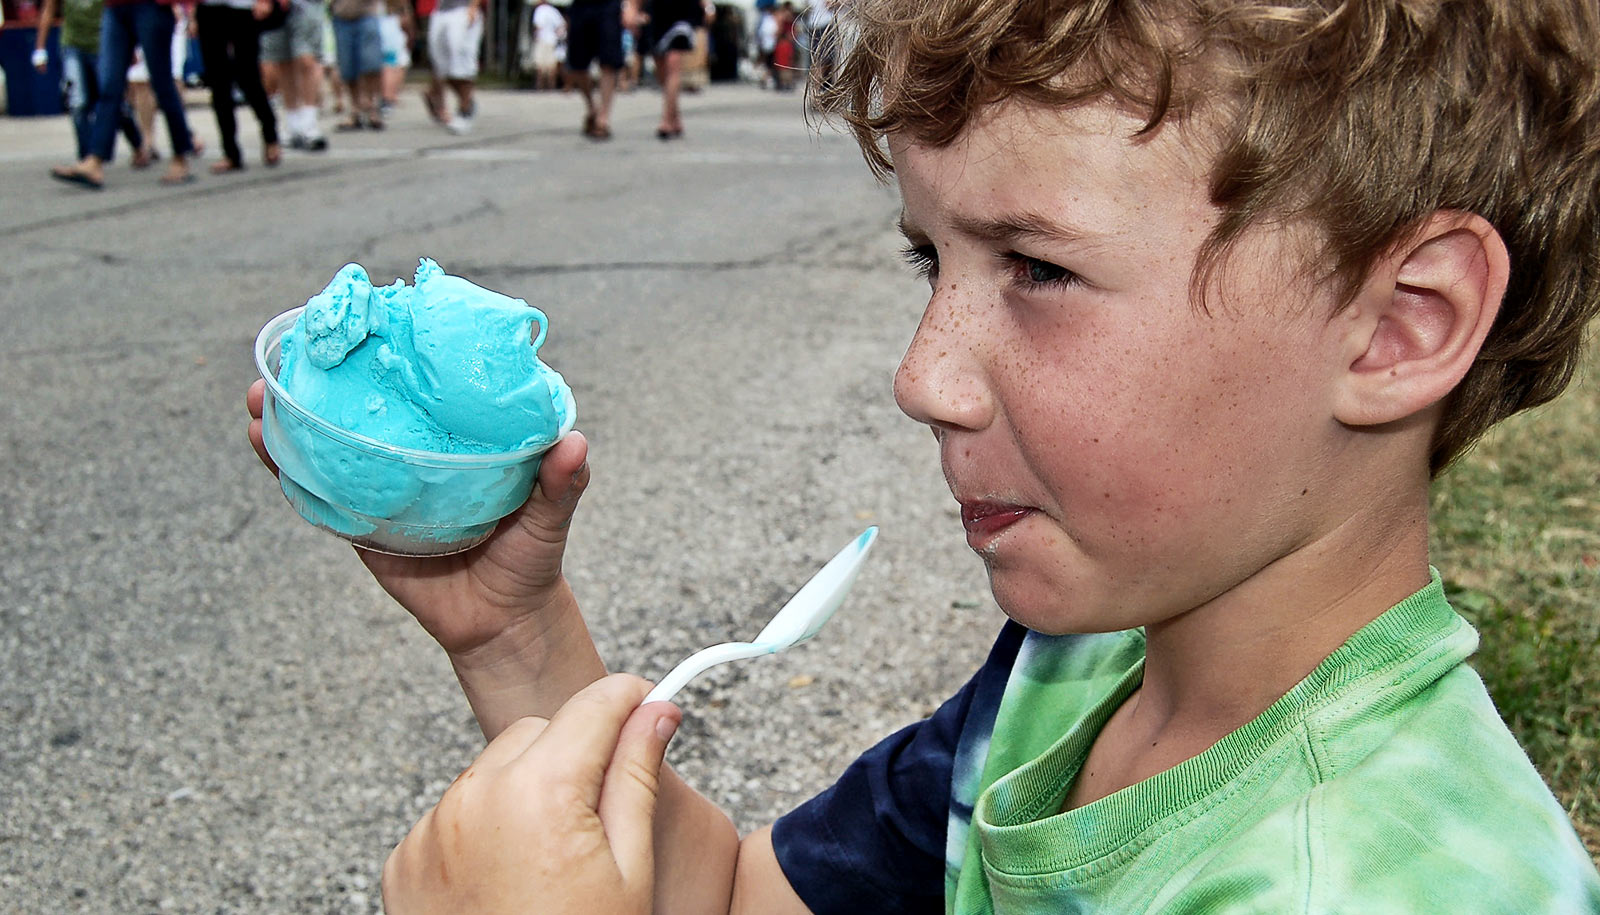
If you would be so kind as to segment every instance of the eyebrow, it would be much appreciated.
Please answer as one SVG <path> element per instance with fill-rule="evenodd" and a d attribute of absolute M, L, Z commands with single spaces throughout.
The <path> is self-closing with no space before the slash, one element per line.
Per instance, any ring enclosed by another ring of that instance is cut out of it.
<path fill-rule="evenodd" d="M 1058 223 L 1040 215 L 1026 212 L 999 218 L 983 219 L 960 216 L 952 217 L 952 225 L 961 233 L 990 242 L 1011 242 L 1022 239 L 1061 243 L 1080 242 L 1093 237 L 1091 233 Z M 925 234 L 902 216 L 898 222 L 901 234 L 914 241 L 926 239 Z"/>

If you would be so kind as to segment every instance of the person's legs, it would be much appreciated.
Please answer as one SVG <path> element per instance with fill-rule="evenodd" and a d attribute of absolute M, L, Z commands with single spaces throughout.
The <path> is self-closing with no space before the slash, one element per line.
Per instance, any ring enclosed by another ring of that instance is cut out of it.
<path fill-rule="evenodd" d="M 669 50 L 655 58 L 658 81 L 661 85 L 663 105 L 661 121 L 657 133 L 659 139 L 670 139 L 682 134 L 682 125 L 679 102 L 681 88 L 683 51 Z"/>
<path fill-rule="evenodd" d="M 306 119 L 302 126 L 307 137 L 320 136 L 321 132 L 317 124 L 317 115 L 320 102 L 321 86 L 324 75 L 324 66 L 313 54 L 303 54 L 295 58 L 292 65 L 295 69 L 295 86 L 297 93 L 296 103 Z"/>
<path fill-rule="evenodd" d="M 445 27 L 446 37 L 446 57 L 435 65 L 443 68 L 445 77 L 457 100 L 457 114 L 449 126 L 453 132 L 462 133 L 469 131 L 476 112 L 474 94 L 483 34 L 483 16 L 472 17 L 466 7 L 450 11 L 450 17 Z"/>
<path fill-rule="evenodd" d="M 322 89 L 325 76 L 324 60 L 337 58 L 328 46 L 331 36 L 331 27 L 322 7 L 293 4 L 288 21 L 291 61 L 290 66 L 294 68 L 296 95 L 293 101 L 297 130 L 301 138 L 299 148 L 315 152 L 325 150 L 328 145 L 318 123 Z"/>
<path fill-rule="evenodd" d="M 423 95 L 427 110 L 431 118 L 440 125 L 446 125 L 448 121 L 445 93 L 445 79 L 449 50 L 448 17 L 447 12 L 436 11 L 428 20 L 427 45 L 430 74 L 429 84 Z"/>
<path fill-rule="evenodd" d="M 297 108 L 299 93 L 297 82 L 298 74 L 292 57 L 286 57 L 270 65 L 270 69 L 275 76 L 281 111 L 283 115 L 284 130 L 288 134 L 290 144 L 297 147 L 303 144 L 303 135 L 300 125 L 300 117 Z M 263 62 L 264 89 L 269 65 Z M 287 53 L 287 34 L 285 31 L 284 38 L 283 53 Z M 263 51 L 268 50 L 270 46 L 263 42 Z"/>
<path fill-rule="evenodd" d="M 618 67 L 608 67 L 602 64 L 600 68 L 600 80 L 599 103 L 596 118 L 596 128 L 597 132 L 609 138 L 609 120 L 618 84 Z"/>
<path fill-rule="evenodd" d="M 380 108 L 382 95 L 381 84 L 381 69 L 360 75 L 357 84 L 357 97 L 360 110 L 364 113 L 368 128 L 381 129 L 384 125 Z"/>
<path fill-rule="evenodd" d="M 621 0 L 614 0 L 599 7 L 600 13 L 598 22 L 596 56 L 600 65 L 600 95 L 594 136 L 598 139 L 610 139 L 609 122 L 620 71 L 624 64 L 622 43 Z"/>
<path fill-rule="evenodd" d="M 234 12 L 246 12 L 219 5 L 201 4 L 196 8 L 196 20 L 203 68 L 210 91 L 211 106 L 218 126 L 223 158 L 211 166 L 214 173 L 242 168 L 242 157 L 237 141 L 234 105 L 235 63 L 229 52 L 233 38 L 229 15 Z"/>
<path fill-rule="evenodd" d="M 475 83 L 474 79 L 451 79 L 449 84 L 456 97 L 458 111 L 462 117 L 471 118 L 475 113 L 475 103 L 474 99 Z"/>
<path fill-rule="evenodd" d="M 142 142 L 138 148 L 132 162 L 134 168 L 143 168 L 149 165 L 157 156 L 154 146 L 154 127 L 156 108 L 155 100 L 146 81 L 126 83 L 126 95 L 141 134 Z"/>
<path fill-rule="evenodd" d="M 316 83 L 321 77 L 322 66 L 314 56 L 307 54 L 299 54 L 293 57 L 285 69 L 285 76 L 289 78 L 289 85 L 285 88 L 293 90 L 286 100 L 291 107 L 298 109 L 317 103 L 318 93 Z"/>
<path fill-rule="evenodd" d="M 149 140 L 134 118 L 131 107 L 126 100 L 118 109 L 118 126 L 133 155 L 137 155 L 140 150 L 147 149 Z M 85 70 L 93 94 L 97 99 L 100 93 L 98 71 L 98 55 L 90 55 L 95 64 Z M 113 154 L 107 161 L 114 161 L 114 145 Z"/>
<path fill-rule="evenodd" d="M 127 89 L 127 71 L 132 61 L 133 49 L 137 41 L 133 25 L 132 8 L 124 6 L 103 8 L 101 23 L 101 41 L 97 72 L 97 79 L 100 96 L 94 110 L 88 159 L 95 159 L 94 170 L 98 170 L 101 163 L 110 160 L 120 111 Z M 148 130 L 144 130 L 144 143 L 149 143 Z"/>
<path fill-rule="evenodd" d="M 356 83 L 359 77 L 356 26 L 355 21 L 335 17 L 332 22 L 336 58 L 338 69 L 338 84 L 346 89 L 352 101 L 350 117 L 336 125 L 336 129 L 343 131 L 360 128 L 360 108 L 356 101 Z"/>
<path fill-rule="evenodd" d="M 586 130 L 591 129 L 595 117 L 596 109 L 594 98 L 594 81 L 588 70 L 577 70 L 569 67 L 566 71 L 567 84 L 577 91 L 584 103 L 586 114 L 585 118 Z"/>
<path fill-rule="evenodd" d="M 272 109 L 269 97 L 261 81 L 258 34 L 253 15 L 248 10 L 230 10 L 230 33 L 235 78 L 246 101 L 260 126 L 264 149 L 264 158 L 269 165 L 276 163 L 279 153 L 276 117 Z"/>
<path fill-rule="evenodd" d="M 260 64 L 260 80 L 269 98 L 277 96 L 284 112 L 292 112 L 291 99 L 287 81 L 292 79 L 289 63 L 293 57 L 290 51 L 287 16 L 283 24 L 274 29 L 259 32 L 256 43 Z M 291 122 L 289 132 L 294 134 Z"/>
<path fill-rule="evenodd" d="M 380 109 L 383 59 L 381 21 L 379 16 L 368 16 L 357 21 L 357 58 L 359 71 L 356 100 L 357 110 L 363 112 L 371 129 L 380 129 L 384 126 Z"/>
<path fill-rule="evenodd" d="M 280 95 L 283 84 L 283 68 L 278 61 L 263 59 L 259 61 L 259 79 L 269 98 L 275 95 Z"/>
<path fill-rule="evenodd" d="M 92 137 L 94 112 L 100 98 L 97 53 L 64 45 L 62 49 L 64 81 L 67 89 L 68 108 L 72 117 L 79 161 L 89 155 Z M 132 150 L 136 152 L 144 145 L 143 136 L 125 104 L 118 107 L 118 126 Z M 113 139 L 113 154 L 107 161 L 113 160 L 115 144 Z"/>
<path fill-rule="evenodd" d="M 91 83 L 95 54 L 68 46 L 61 46 L 63 87 L 68 109 L 74 129 L 77 160 L 82 160 L 89 154 L 92 129 L 92 114 L 99 95 L 97 88 Z"/>
<path fill-rule="evenodd" d="M 386 110 L 397 103 L 405 72 L 405 68 L 409 66 L 409 55 L 399 15 L 387 13 L 380 18 L 380 35 L 382 43 L 382 73 L 380 81 L 381 98 L 380 107 Z"/>
<path fill-rule="evenodd" d="M 605 27 L 606 13 L 613 5 L 574 4 L 569 11 L 566 71 L 568 84 L 579 91 L 585 106 L 583 135 L 597 139 L 609 137 L 610 98 L 616 89 L 615 56 L 620 56 L 620 41 L 610 69 L 606 66 L 608 55 L 602 54 L 606 36 Z M 597 105 L 590 67 L 598 56 L 602 65 L 601 96 Z M 620 18 L 616 30 L 620 34 Z"/>
<path fill-rule="evenodd" d="M 135 30 L 149 70 L 150 86 L 167 122 L 173 155 L 163 182 L 172 183 L 189 179 L 189 172 L 186 157 L 195 150 L 180 97 L 171 70 L 171 48 L 176 19 L 170 7 L 151 2 L 133 5 Z"/>

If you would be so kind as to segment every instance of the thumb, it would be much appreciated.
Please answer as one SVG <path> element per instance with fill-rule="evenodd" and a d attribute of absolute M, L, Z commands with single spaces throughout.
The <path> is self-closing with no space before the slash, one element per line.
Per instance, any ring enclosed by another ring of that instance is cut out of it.
<path fill-rule="evenodd" d="M 624 725 L 603 783 L 597 812 L 610 843 L 615 861 L 626 886 L 648 888 L 653 882 L 653 823 L 663 761 L 667 746 L 682 719 L 682 711 L 668 702 L 651 702 L 634 710 Z"/>
<path fill-rule="evenodd" d="M 513 516 L 517 527 L 541 541 L 549 543 L 560 543 L 565 540 L 574 510 L 590 479 L 587 441 L 582 433 L 574 431 L 560 439 L 542 458 L 536 487 L 522 507 Z"/>

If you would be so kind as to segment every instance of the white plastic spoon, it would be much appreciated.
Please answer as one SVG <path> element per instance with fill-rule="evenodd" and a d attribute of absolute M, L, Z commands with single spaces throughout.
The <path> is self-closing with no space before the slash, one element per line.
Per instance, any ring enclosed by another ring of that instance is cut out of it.
<path fill-rule="evenodd" d="M 795 593 L 751 642 L 728 642 L 707 647 L 686 658 L 668 673 L 645 698 L 644 703 L 669 700 L 697 675 L 717 664 L 775 653 L 811 638 L 821 629 L 843 602 L 856 579 L 860 567 L 876 537 L 878 529 L 874 526 L 869 528 L 847 545 Z"/>

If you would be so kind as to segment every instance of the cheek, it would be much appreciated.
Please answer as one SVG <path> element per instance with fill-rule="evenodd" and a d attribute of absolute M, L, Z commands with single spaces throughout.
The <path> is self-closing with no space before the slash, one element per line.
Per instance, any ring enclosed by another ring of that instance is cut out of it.
<path fill-rule="evenodd" d="M 1221 341 L 1200 339 L 1160 347 L 1145 340 L 1142 353 L 1110 346 L 1079 354 L 1077 371 L 1067 374 L 1053 396 L 1034 401 L 1038 408 L 1017 417 L 1019 428 L 1042 429 L 1041 434 L 1031 436 L 1030 459 L 1056 495 L 1068 523 L 1092 524 L 1101 535 L 1125 541 L 1164 539 L 1168 530 L 1191 529 L 1226 513 L 1244 490 L 1260 481 L 1256 466 L 1273 452 L 1262 431 L 1276 426 L 1276 416 L 1289 405 L 1276 400 L 1273 393 L 1284 386 L 1259 346 L 1223 346 Z"/>

